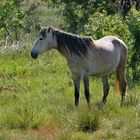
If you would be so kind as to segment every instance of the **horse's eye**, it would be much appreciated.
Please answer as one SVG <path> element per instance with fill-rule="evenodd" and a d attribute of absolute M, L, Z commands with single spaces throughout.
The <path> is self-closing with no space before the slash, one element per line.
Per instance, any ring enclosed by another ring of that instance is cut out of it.
<path fill-rule="evenodd" d="M 43 38 L 40 38 L 40 40 L 43 40 Z"/>

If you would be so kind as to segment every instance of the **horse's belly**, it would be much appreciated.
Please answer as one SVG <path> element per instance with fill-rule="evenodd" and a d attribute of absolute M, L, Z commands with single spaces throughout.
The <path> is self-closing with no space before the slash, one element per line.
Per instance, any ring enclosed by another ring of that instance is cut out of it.
<path fill-rule="evenodd" d="M 89 75 L 97 75 L 101 76 L 106 75 L 110 73 L 115 70 L 116 67 L 112 65 L 105 65 L 107 66 L 103 66 L 97 67 L 99 66 L 94 67 L 94 65 L 92 68 L 92 65 L 89 71 Z"/>
<path fill-rule="evenodd" d="M 93 54 L 89 55 L 93 57 L 91 57 L 80 59 L 75 59 L 75 58 L 70 60 L 69 62 L 68 60 L 68 64 L 71 71 L 74 75 L 81 76 L 85 74 L 85 73 L 89 75 L 96 75 L 103 76 L 108 74 L 115 70 L 118 64 L 119 64 L 120 58 L 119 53 L 116 53 L 116 55 L 112 54 L 114 53 L 110 53 L 106 56 L 108 57 L 102 57 L 99 55 L 93 55 L 93 56 L 91 55 Z"/>
<path fill-rule="evenodd" d="M 92 63 L 89 67 L 89 75 L 97 75 L 101 76 L 106 75 L 110 73 L 115 70 L 117 66 L 119 63 L 119 59 L 115 59 L 114 57 L 113 61 L 112 59 L 110 63 L 110 61 L 104 61 L 96 63 L 97 62 Z"/>
<path fill-rule="evenodd" d="M 109 52 L 105 52 L 101 54 L 99 53 L 97 56 L 96 54 L 93 60 L 91 57 L 90 61 L 89 70 L 89 74 L 92 75 L 100 75 L 100 76 L 109 74 L 110 73 L 115 70 L 119 63 L 120 59 L 120 55 L 119 51 L 115 49 L 115 50 Z"/>

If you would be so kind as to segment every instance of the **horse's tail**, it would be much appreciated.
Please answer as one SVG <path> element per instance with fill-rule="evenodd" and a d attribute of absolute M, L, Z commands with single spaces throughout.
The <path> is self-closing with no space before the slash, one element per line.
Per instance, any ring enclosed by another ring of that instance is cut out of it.
<path fill-rule="evenodd" d="M 122 41 L 120 43 L 121 53 L 120 57 L 120 61 L 117 67 L 116 72 L 116 83 L 115 81 L 116 92 L 118 92 L 118 89 L 121 94 L 123 92 L 124 93 L 126 89 L 126 85 L 125 70 L 127 62 L 127 56 L 128 52 L 126 44 Z"/>

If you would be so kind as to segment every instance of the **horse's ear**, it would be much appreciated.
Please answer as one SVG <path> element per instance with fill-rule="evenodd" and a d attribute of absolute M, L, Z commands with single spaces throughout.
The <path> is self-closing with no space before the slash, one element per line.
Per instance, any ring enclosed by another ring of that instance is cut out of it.
<path fill-rule="evenodd" d="M 40 32 L 41 34 L 44 30 L 44 27 L 41 26 L 40 28 Z"/>
<path fill-rule="evenodd" d="M 47 29 L 48 33 L 51 31 L 51 27 L 48 27 L 48 31 Z"/>

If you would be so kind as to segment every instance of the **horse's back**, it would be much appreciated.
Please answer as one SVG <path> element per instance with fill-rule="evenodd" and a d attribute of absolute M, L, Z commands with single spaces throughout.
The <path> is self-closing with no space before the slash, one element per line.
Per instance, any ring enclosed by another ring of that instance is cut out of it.
<path fill-rule="evenodd" d="M 125 43 L 120 39 L 114 36 L 107 36 L 105 37 L 104 37 L 100 39 L 95 41 L 95 47 L 100 48 L 105 51 L 106 50 L 111 52 L 114 53 L 115 56 L 118 52 L 120 55 L 120 57 L 126 57 L 127 60 L 127 47 Z"/>
<path fill-rule="evenodd" d="M 120 62 L 122 58 L 123 50 L 127 50 L 127 48 L 124 42 L 118 38 L 114 36 L 107 36 L 95 41 L 94 42 L 94 48 L 92 52 L 90 53 L 91 63 L 91 73 L 95 74 L 103 75 L 111 72 L 116 69 Z"/>
<path fill-rule="evenodd" d="M 126 45 L 122 40 L 115 36 L 106 36 L 102 38 L 95 41 L 97 46 L 101 46 L 100 45 L 103 47 L 110 47 L 109 44 L 109 43 L 113 43 L 114 46 L 119 44 L 120 44 L 124 45 L 122 46 L 125 47 L 127 50 L 127 46 Z M 117 44 L 117 43 L 118 43 L 118 44 Z"/>

